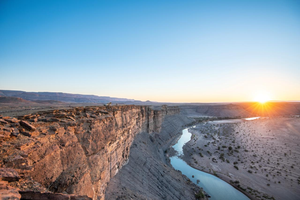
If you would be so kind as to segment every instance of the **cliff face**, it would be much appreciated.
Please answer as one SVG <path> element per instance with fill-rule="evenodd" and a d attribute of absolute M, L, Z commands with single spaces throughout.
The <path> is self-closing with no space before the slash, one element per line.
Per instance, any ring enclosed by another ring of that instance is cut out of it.
<path fill-rule="evenodd" d="M 178 200 L 182 199 L 189 200 L 195 200 L 195 194 L 199 192 L 199 188 L 195 185 L 187 178 L 173 168 L 167 160 L 169 152 L 166 151 L 180 134 L 184 126 L 193 122 L 193 120 L 182 115 L 178 115 L 166 116 L 164 119 L 160 132 L 150 134 L 144 132 L 136 136 L 132 145 L 128 164 L 121 169 L 118 174 L 111 179 L 106 190 L 106 199 L 109 200 L 121 199 L 136 200 L 142 200 L 153 199 L 157 200 L 161 199 L 170 200 Z"/>
<path fill-rule="evenodd" d="M 104 199 L 104 194 L 108 183 L 116 174 L 128 160 L 131 145 L 136 135 L 141 132 L 159 132 L 164 116 L 167 115 L 178 113 L 179 109 L 175 107 L 163 107 L 159 110 L 155 110 L 145 106 L 114 106 L 112 107 L 94 107 L 76 108 L 68 110 L 57 110 L 24 116 L 18 119 L 6 117 L 1 117 L 0 121 L 1 151 L 0 167 L 4 169 L 12 168 L 21 176 L 16 180 L 8 182 L 9 187 L 16 188 L 30 196 L 29 191 L 63 193 L 79 195 L 85 195 L 94 199 Z"/>

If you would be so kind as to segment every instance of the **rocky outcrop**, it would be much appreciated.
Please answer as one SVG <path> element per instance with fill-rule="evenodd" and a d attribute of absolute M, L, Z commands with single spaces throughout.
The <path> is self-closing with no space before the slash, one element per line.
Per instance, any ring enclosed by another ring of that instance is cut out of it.
<path fill-rule="evenodd" d="M 27 195 L 38 196 L 50 199 L 52 193 L 61 195 L 71 199 L 76 197 L 66 194 L 74 194 L 78 196 L 84 196 L 95 199 L 104 199 L 104 194 L 108 183 L 117 173 L 128 160 L 131 145 L 136 135 L 141 132 L 160 132 L 162 122 L 165 115 L 179 113 L 178 107 L 168 107 L 164 106 L 158 109 L 152 109 L 146 106 L 111 106 L 107 107 L 87 107 L 75 108 L 67 110 L 57 110 L 45 112 L 24 116 L 18 119 L 6 117 L 0 117 L 1 121 L 0 126 L 0 140 L 2 145 L 0 155 L 0 167 L 5 168 L 11 168 L 20 174 L 20 179 L 8 184 L 9 186 L 21 191 L 22 196 Z"/>
<path fill-rule="evenodd" d="M 0 199 L 3 200 L 18 200 L 22 197 L 21 196 L 17 188 L 10 186 L 9 185 L 7 181 L 4 181 L 0 180 Z"/>
<path fill-rule="evenodd" d="M 150 135 L 148 133 L 144 132 L 136 136 L 134 141 L 131 147 L 131 151 L 128 164 L 122 168 L 118 174 L 114 177 L 110 181 L 106 191 L 106 199 L 109 200 L 119 199 L 144 200 L 150 199 L 157 200 L 163 199 L 170 200 L 181 200 L 179 199 L 191 200 L 196 199 L 194 195 L 201 191 L 200 188 L 195 185 L 186 177 L 181 174 L 181 172 L 175 170 L 169 163 L 166 158 L 168 153 L 167 150 L 172 142 L 181 135 L 180 133 L 185 125 L 193 122 L 193 120 L 181 115 L 166 116 L 160 131 L 161 132 L 155 132 Z"/>

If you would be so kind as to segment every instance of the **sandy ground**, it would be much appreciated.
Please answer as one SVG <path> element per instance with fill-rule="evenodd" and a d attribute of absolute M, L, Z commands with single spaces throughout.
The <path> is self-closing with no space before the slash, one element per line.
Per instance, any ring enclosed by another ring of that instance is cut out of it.
<path fill-rule="evenodd" d="M 189 130 L 193 134 L 191 141 L 184 146 L 184 160 L 193 167 L 216 175 L 243 191 L 254 199 L 278 199 L 293 200 L 300 199 L 300 118 L 288 118 L 279 117 L 275 118 L 267 118 L 250 121 L 246 121 L 234 123 L 220 123 L 204 122 Z"/>

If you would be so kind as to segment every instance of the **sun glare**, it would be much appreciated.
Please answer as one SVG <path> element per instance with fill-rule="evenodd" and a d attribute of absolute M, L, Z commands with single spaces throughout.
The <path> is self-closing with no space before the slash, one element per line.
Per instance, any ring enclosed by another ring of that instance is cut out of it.
<path fill-rule="evenodd" d="M 256 96 L 254 100 L 255 101 L 263 104 L 269 101 L 270 99 L 268 95 L 264 94 L 259 94 L 261 95 Z"/>

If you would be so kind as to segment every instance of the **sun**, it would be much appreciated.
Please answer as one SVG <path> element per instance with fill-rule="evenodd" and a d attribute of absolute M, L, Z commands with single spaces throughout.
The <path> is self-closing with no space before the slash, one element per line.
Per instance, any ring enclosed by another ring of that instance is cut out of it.
<path fill-rule="evenodd" d="M 254 99 L 254 101 L 258 102 L 262 104 L 266 103 L 266 102 L 270 101 L 270 97 L 266 94 L 261 94 L 257 95 Z"/>

